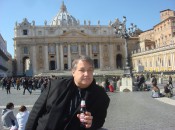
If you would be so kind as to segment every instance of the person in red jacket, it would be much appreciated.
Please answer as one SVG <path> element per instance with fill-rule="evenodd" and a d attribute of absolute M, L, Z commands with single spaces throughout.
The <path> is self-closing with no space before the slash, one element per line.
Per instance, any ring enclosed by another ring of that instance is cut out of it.
<path fill-rule="evenodd" d="M 111 84 L 107 87 L 109 87 L 109 91 L 112 92 L 114 92 L 114 88 L 112 84 L 110 83 Z"/>

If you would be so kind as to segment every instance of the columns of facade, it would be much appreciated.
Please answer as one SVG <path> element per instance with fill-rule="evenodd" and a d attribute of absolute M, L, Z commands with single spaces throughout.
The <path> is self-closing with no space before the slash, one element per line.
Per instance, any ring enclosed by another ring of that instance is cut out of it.
<path fill-rule="evenodd" d="M 32 63 L 33 75 L 37 74 L 37 71 L 36 73 L 37 69 L 37 65 L 38 67 L 36 60 L 36 46 L 34 44 L 32 47 L 33 52 L 32 50 Z"/>
<path fill-rule="evenodd" d="M 152 62 L 153 60 L 152 65 L 153 70 L 155 67 L 155 56 L 153 54 L 153 58 Z"/>
<path fill-rule="evenodd" d="M 113 48 L 113 44 L 110 43 L 109 46 L 109 56 L 110 60 L 109 58 L 110 64 L 110 68 L 114 69 L 114 60 L 115 62 L 114 58 L 114 54 L 116 54 L 112 51 L 115 50 Z"/>
<path fill-rule="evenodd" d="M 173 54 L 174 53 L 170 52 L 170 56 L 171 60 L 170 58 L 171 63 L 171 67 L 173 71 L 173 67 L 174 65 L 173 66 L 174 60 L 173 61 L 174 57 L 173 59 Z"/>
<path fill-rule="evenodd" d="M 174 60 L 175 56 L 175 53 L 172 52 L 172 70 L 175 70 L 175 63 L 174 65 L 175 62 L 175 58 Z"/>
<path fill-rule="evenodd" d="M 48 45 L 45 45 L 45 61 L 44 59 L 45 65 L 45 71 L 48 71 L 49 70 L 48 57 Z"/>
<path fill-rule="evenodd" d="M 167 69 L 167 65 L 166 58 L 166 53 L 163 54 L 164 58 L 164 61 L 163 59 L 164 65 L 164 70 Z"/>
<path fill-rule="evenodd" d="M 56 61 L 57 65 L 56 63 L 57 67 L 56 65 L 57 68 L 55 69 L 59 70 L 60 69 L 59 60 L 59 55 L 58 42 L 56 45 Z"/>
<path fill-rule="evenodd" d="M 88 43 L 86 43 L 86 55 L 89 55 L 89 50 Z"/>
<path fill-rule="evenodd" d="M 92 44 L 90 44 L 89 47 L 89 55 L 92 59 Z"/>
<path fill-rule="evenodd" d="M 78 44 L 78 54 L 81 55 L 81 44 Z"/>
<path fill-rule="evenodd" d="M 16 48 L 16 52 L 17 66 L 17 75 L 23 75 L 23 67 L 24 67 L 22 63 L 23 63 L 23 60 L 20 53 L 21 53 L 21 47 L 17 46 Z"/>
<path fill-rule="evenodd" d="M 103 54 L 102 43 L 100 43 L 99 46 L 99 50 L 100 62 L 100 69 L 104 68 L 103 67 Z"/>
<path fill-rule="evenodd" d="M 63 59 L 64 55 L 63 54 L 63 46 L 61 42 L 60 47 L 60 56 L 61 68 L 60 66 L 61 70 L 64 70 L 64 63 Z"/>
<path fill-rule="evenodd" d="M 71 57 L 70 44 L 68 44 L 68 69 L 71 69 Z"/>

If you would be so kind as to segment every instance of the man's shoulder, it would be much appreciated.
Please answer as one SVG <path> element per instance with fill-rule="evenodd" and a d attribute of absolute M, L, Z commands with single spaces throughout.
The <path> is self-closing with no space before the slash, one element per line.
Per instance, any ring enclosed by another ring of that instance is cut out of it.
<path fill-rule="evenodd" d="M 69 78 L 64 78 L 54 79 L 50 80 L 50 82 L 52 86 L 56 86 L 62 84 L 60 85 L 65 85 L 73 80 L 73 78 L 71 77 Z"/>
<path fill-rule="evenodd" d="M 107 95 L 107 94 L 104 88 L 98 85 L 94 85 L 96 86 L 92 87 L 92 91 L 98 95 Z"/>

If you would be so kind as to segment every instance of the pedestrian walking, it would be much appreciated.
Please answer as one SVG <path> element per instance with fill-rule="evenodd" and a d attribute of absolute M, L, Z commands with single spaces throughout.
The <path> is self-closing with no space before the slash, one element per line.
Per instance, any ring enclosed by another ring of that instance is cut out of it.
<path fill-rule="evenodd" d="M 17 77 L 16 82 L 17 90 L 20 90 L 20 79 L 18 78 Z"/>
<path fill-rule="evenodd" d="M 27 89 L 30 94 L 32 93 L 29 89 L 28 78 L 26 76 L 24 79 L 23 86 L 24 88 L 23 95 L 25 95 L 25 90 Z"/>
<path fill-rule="evenodd" d="M 9 78 L 7 79 L 6 88 L 7 94 L 8 94 L 12 93 L 10 92 L 11 86 L 11 79 Z"/>

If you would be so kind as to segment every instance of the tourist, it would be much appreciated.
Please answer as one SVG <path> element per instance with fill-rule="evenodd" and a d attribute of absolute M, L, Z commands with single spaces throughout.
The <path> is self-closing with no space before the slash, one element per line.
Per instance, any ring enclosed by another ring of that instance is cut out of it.
<path fill-rule="evenodd" d="M 22 105 L 19 109 L 19 111 L 16 116 L 17 121 L 18 125 L 18 130 L 25 130 L 26 123 L 28 119 L 29 115 L 29 110 L 28 112 L 26 106 Z"/>
<path fill-rule="evenodd" d="M 27 89 L 30 94 L 33 92 L 30 90 L 29 89 L 29 81 L 28 83 L 29 79 L 30 78 L 25 77 L 23 83 L 23 89 L 24 87 L 23 95 L 25 95 L 25 90 Z"/>
<path fill-rule="evenodd" d="M 156 82 L 153 82 L 152 86 L 153 84 L 152 91 L 152 96 L 153 98 L 157 98 L 160 97 L 160 91 L 159 87 L 158 87 Z"/>
<path fill-rule="evenodd" d="M 10 92 L 11 86 L 11 79 L 9 78 L 7 79 L 6 88 L 7 94 L 8 94 L 12 93 Z"/>
<path fill-rule="evenodd" d="M 30 113 L 26 126 L 26 130 L 82 130 L 86 129 L 91 130 L 96 130 L 102 127 L 104 123 L 106 118 L 108 105 L 110 100 L 103 88 L 98 86 L 93 78 L 94 67 L 92 59 L 86 56 L 81 56 L 74 60 L 72 64 L 72 78 L 55 79 L 50 81 L 48 87 L 43 91 L 38 99 L 34 105 L 32 110 Z M 80 116 L 79 112 L 80 108 L 80 103 L 81 99 L 85 99 L 87 111 L 86 111 L 84 119 L 85 128 L 80 128 Z"/>
<path fill-rule="evenodd" d="M 13 112 L 14 106 L 15 105 L 11 102 L 7 104 L 5 109 L 2 110 L 2 117 L 1 118 L 4 129 L 9 129 L 13 127 L 13 128 L 17 128 L 17 126 L 16 117 L 15 117 Z"/>
<path fill-rule="evenodd" d="M 110 92 L 114 92 L 114 87 L 111 82 L 108 87 Z"/>
<path fill-rule="evenodd" d="M 168 84 L 167 83 L 164 87 L 164 90 L 165 96 L 169 98 L 172 97 L 171 91 Z"/>
<path fill-rule="evenodd" d="M 170 75 L 168 79 L 168 84 L 171 85 L 172 89 L 173 88 L 172 77 Z"/>

